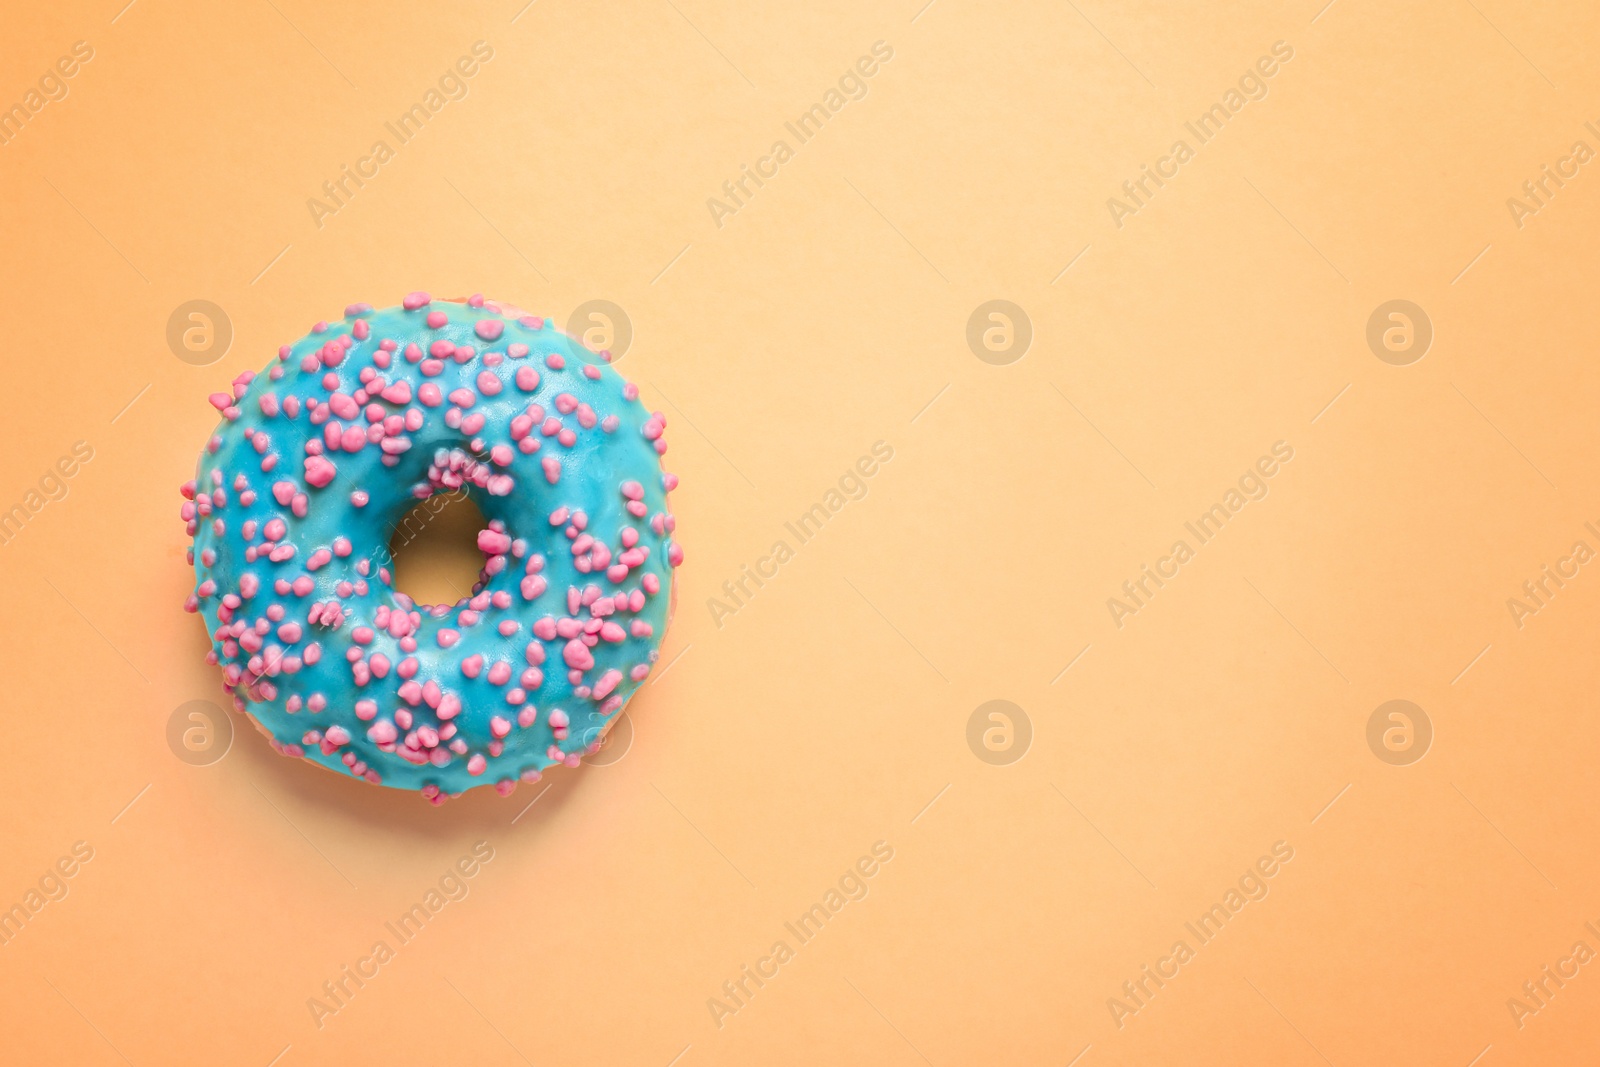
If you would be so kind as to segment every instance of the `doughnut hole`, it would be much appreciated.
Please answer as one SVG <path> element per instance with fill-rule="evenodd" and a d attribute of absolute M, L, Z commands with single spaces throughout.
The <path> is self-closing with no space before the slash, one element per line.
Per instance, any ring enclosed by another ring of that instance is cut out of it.
<path fill-rule="evenodd" d="M 488 527 L 487 520 L 469 493 L 441 493 L 418 503 L 397 522 L 391 534 L 389 546 L 394 588 L 412 599 L 421 608 L 436 605 L 453 605 L 471 596 L 474 584 L 479 581 L 485 559 L 476 542 L 478 532 Z"/>

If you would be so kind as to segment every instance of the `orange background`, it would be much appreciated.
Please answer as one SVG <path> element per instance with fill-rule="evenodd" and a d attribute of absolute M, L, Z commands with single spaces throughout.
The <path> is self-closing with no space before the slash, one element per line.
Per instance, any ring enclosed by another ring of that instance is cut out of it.
<path fill-rule="evenodd" d="M 6 348 L 0 509 L 19 503 L 80 439 L 95 454 L 0 552 L 8 803 L 0 821 L 0 907 L 17 903 L 78 840 L 95 854 L 0 952 L 0 1020 L 8 1063 L 152 1063 L 1129 1064 L 1574 1063 L 1600 1016 L 1600 967 L 1591 962 L 1519 1027 L 1506 1002 L 1600 927 L 1594 649 L 1600 582 L 1587 565 L 1519 628 L 1506 603 L 1600 524 L 1600 388 L 1592 316 L 1600 184 L 1592 161 L 1519 227 L 1506 203 L 1600 120 L 1600 18 L 1591 5 L 1500 0 L 1205 5 L 814 3 L 751 8 L 693 0 L 337 5 L 110 2 L 10 9 L 0 51 L 0 105 L 23 97 L 79 39 L 95 54 L 0 153 Z M 354 300 L 390 306 L 411 289 L 500 297 L 557 319 L 592 298 L 624 307 L 635 335 L 619 366 L 667 416 L 685 566 L 660 671 L 629 707 L 635 738 L 623 757 L 499 797 L 484 789 L 441 808 L 275 757 L 243 723 L 224 758 L 202 767 L 176 759 L 166 728 L 186 701 L 221 699 L 200 623 L 179 609 L 189 586 L 177 491 L 215 419 L 204 398 Z M 1120 629 L 1106 606 L 1279 440 L 1295 458 Z M 480 39 L 495 56 L 320 229 L 305 206 Z M 320 1030 L 307 1005 L 480 840 L 495 857 Z M 1294 57 L 1120 229 L 1106 206 L 1279 40 Z M 880 439 L 895 456 L 736 613 L 715 621 L 707 605 Z M 707 1005 L 880 840 L 894 858 L 720 1028 Z M 1136 1014 L 1115 1021 L 1108 1005 L 1280 840 L 1294 858 Z M 167 346 L 168 315 L 193 298 L 223 307 L 235 336 L 219 361 L 194 367 Z M 1368 317 L 1395 298 L 1421 306 L 1435 334 L 1423 359 L 1395 367 L 1367 347 Z M 1034 334 L 1023 358 L 996 366 L 968 349 L 967 319 L 991 298 L 1021 306 Z M 1394 698 L 1419 705 L 1434 732 L 1424 759 L 1394 766 L 1368 746 L 1368 718 Z M 798 146 L 785 129 L 880 39 L 895 53 L 813 140 Z M 1004 765 L 967 735 L 975 708 L 1010 700 L 1032 730 L 1024 757 Z M 719 228 L 705 202 L 782 137 L 795 155 Z"/>

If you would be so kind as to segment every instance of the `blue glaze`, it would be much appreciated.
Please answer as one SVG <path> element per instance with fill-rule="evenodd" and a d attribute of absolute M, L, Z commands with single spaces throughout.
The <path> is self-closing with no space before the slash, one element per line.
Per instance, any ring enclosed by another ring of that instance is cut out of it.
<path fill-rule="evenodd" d="M 203 614 L 228 687 L 280 752 L 439 799 L 477 785 L 531 780 L 556 761 L 571 764 L 598 740 L 658 657 L 672 602 L 673 527 L 657 442 L 664 420 L 624 394 L 636 392 L 604 361 L 546 323 L 501 316 L 495 307 L 433 301 L 412 310 L 353 305 L 346 317 L 288 346 L 267 372 L 214 399 L 226 418 L 198 464 L 196 500 L 183 508 L 194 538 L 197 584 L 190 606 Z M 509 552 L 491 534 L 486 551 L 503 562 L 471 600 L 484 607 L 476 621 L 466 600 L 432 614 L 393 591 L 387 569 L 391 532 L 422 497 L 450 489 L 429 482 L 453 457 L 489 489 L 467 482 L 466 492 L 513 543 Z M 329 447 L 352 427 L 375 435 L 365 411 L 376 403 L 386 418 L 420 411 L 422 426 L 393 436 L 409 444 L 389 467 L 383 446 L 369 441 L 354 452 Z M 613 567 L 624 550 L 623 528 L 635 530 L 645 558 L 615 582 L 601 569 L 583 574 L 572 547 L 585 534 L 606 547 Z M 470 407 L 427 406 L 418 399 L 426 383 L 477 394 Z M 536 405 L 545 409 L 528 434 L 540 447 L 525 455 L 512 437 L 512 420 Z M 464 363 L 448 355 L 434 377 L 429 347 L 440 340 L 474 349 Z M 563 393 L 591 409 L 598 424 L 582 426 L 583 407 L 563 415 L 556 400 Z M 577 435 L 570 448 L 540 430 L 549 417 Z M 342 418 L 327 407 L 336 391 L 360 406 L 354 418 Z M 261 546 L 274 518 L 287 527 L 277 544 L 278 563 Z M 476 435 L 448 424 L 452 413 L 487 417 Z M 550 518 L 561 507 L 588 517 L 585 530 Z M 480 319 L 503 324 L 503 335 L 488 342 L 474 332 Z M 325 488 L 307 481 L 324 459 L 337 471 Z M 423 696 L 404 688 L 400 668 L 410 658 Z M 623 486 L 631 481 L 647 515 L 629 514 Z M 375 394 L 405 382 L 410 402 L 393 403 Z M 374 363 L 384 339 L 398 344 L 387 369 Z M 516 373 L 526 366 L 538 372 L 532 391 L 518 387 Z M 486 370 L 502 387 L 496 396 L 478 392 Z M 462 662 L 475 654 L 484 660 L 476 678 L 465 675 Z M 449 323 L 435 330 L 424 321 L 433 310 L 446 313 Z M 551 485 L 541 461 L 557 459 L 560 479 Z M 489 681 L 495 663 L 510 665 L 504 684 Z M 489 457 L 497 445 L 511 447 L 507 466 Z M 543 592 L 527 569 L 542 556 Z M 308 570 L 342 544 L 348 538 L 348 553 Z M 335 602 L 344 617 L 330 628 L 325 607 Z M 363 389 L 362 372 L 383 377 L 370 394 Z M 445 734 L 456 731 L 429 750 L 427 728 Z M 496 717 L 511 727 L 501 740 L 492 733 Z M 607 600 L 621 594 L 623 605 L 606 615 Z M 364 507 L 351 503 L 357 489 L 370 496 Z M 404 611 L 392 628 L 399 636 L 378 620 Z M 410 342 L 421 347 L 420 360 L 405 357 Z M 310 591 L 296 594 L 295 579 L 309 579 Z M 363 320 L 371 332 L 355 340 Z"/>

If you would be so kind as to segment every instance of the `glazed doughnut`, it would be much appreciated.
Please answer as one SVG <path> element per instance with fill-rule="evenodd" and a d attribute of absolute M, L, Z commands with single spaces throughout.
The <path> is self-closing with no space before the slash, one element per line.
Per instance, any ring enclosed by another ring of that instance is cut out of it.
<path fill-rule="evenodd" d="M 664 421 L 608 363 L 543 320 L 491 301 L 438 302 L 414 292 L 397 308 L 351 305 L 339 323 L 319 323 L 259 376 L 246 372 L 209 400 L 224 416 L 181 493 L 197 583 L 185 607 L 203 615 L 235 709 L 248 714 L 278 752 L 386 786 L 420 791 L 434 803 L 491 782 L 504 794 L 554 764 L 577 765 L 655 665 L 673 602 L 672 572 L 682 559 L 666 497 L 677 479 L 662 469 Z M 391 586 L 389 535 L 411 508 L 434 493 L 470 494 L 488 521 L 476 541 L 486 560 L 473 594 L 451 605 L 418 605 Z"/>

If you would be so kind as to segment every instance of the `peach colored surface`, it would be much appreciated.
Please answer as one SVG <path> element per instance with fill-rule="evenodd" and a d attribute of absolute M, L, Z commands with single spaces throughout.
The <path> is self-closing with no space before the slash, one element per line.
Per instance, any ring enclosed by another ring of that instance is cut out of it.
<path fill-rule="evenodd" d="M 0 828 L 0 1059 L 17 1064 L 1077 1064 L 1539 1064 L 1579 1062 L 1600 1020 L 1600 726 L 1594 713 L 1600 621 L 1600 383 L 1593 318 L 1600 208 L 1600 12 L 1580 3 L 1322 1 L 1188 5 L 906 3 L 745 5 L 689 0 L 428 4 L 108 2 L 11 6 L 0 55 L 0 282 L 5 292 L 0 668 L 8 798 Z M 439 808 L 274 756 L 243 720 L 220 750 L 184 705 L 223 700 L 188 593 L 178 491 L 215 419 L 204 398 L 353 300 L 392 305 L 411 289 L 496 296 L 559 321 L 594 299 L 623 310 L 578 327 L 632 331 L 618 366 L 667 417 L 685 567 L 662 667 L 628 709 L 631 746 L 502 799 L 485 790 Z"/>

